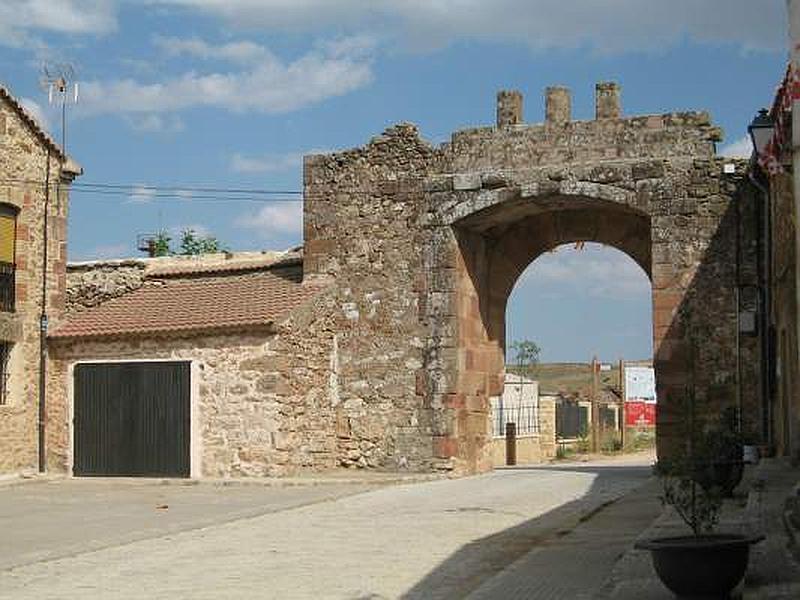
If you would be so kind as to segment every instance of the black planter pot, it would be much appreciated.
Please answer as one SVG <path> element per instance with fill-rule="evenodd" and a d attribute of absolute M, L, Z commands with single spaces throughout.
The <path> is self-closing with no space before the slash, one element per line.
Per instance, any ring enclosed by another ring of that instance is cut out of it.
<path fill-rule="evenodd" d="M 635 548 L 650 551 L 655 570 L 664 585 L 678 596 L 725 598 L 737 586 L 744 576 L 748 563 L 750 546 L 764 539 L 764 535 L 752 536 L 732 534 L 708 534 L 708 535 L 659 538 L 637 542 Z"/>

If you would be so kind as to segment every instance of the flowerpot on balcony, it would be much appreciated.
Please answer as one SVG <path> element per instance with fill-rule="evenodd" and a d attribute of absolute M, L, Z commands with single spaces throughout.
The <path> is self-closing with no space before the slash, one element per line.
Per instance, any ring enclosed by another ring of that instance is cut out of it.
<path fill-rule="evenodd" d="M 677 537 L 665 537 L 639 541 L 635 545 L 636 549 L 650 550 L 655 571 L 664 585 L 678 596 L 725 598 L 741 581 L 745 574 L 749 558 L 750 546 L 764 539 L 764 535 L 717 534 L 690 535 Z"/>

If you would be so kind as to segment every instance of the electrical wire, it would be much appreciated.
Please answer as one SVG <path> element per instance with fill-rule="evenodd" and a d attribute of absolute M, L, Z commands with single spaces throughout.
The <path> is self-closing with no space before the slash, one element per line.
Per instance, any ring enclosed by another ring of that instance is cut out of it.
<path fill-rule="evenodd" d="M 168 200 L 184 202 L 241 202 L 260 203 L 283 202 L 300 202 L 302 198 L 296 197 L 287 198 L 283 197 L 259 197 L 237 196 L 225 196 L 189 193 L 184 194 L 178 193 L 160 193 L 138 190 L 131 191 L 113 190 L 75 189 L 69 191 L 71 197 L 77 194 L 97 194 L 105 197 L 112 196 L 121 196 L 126 198 L 128 202 L 138 203 L 144 203 L 155 200 Z"/>
<path fill-rule="evenodd" d="M 109 183 L 72 182 L 68 187 L 72 190 L 114 190 L 134 192 L 146 192 L 201 193 L 245 194 L 256 195 L 303 195 L 302 190 L 243 188 L 208 187 L 173 185 L 120 184 Z M 33 179 L 9 178 L 0 178 L 0 185 L 11 184 L 44 185 L 44 181 Z"/>
<path fill-rule="evenodd" d="M 70 187 L 74 188 L 111 189 L 167 191 L 184 192 L 254 194 L 259 194 L 270 195 L 275 194 L 300 195 L 303 191 L 289 190 L 273 190 L 251 189 L 220 188 L 208 187 L 174 186 L 142 185 L 112 184 L 74 182 Z"/>
<path fill-rule="evenodd" d="M 169 185 L 155 185 L 73 182 L 67 186 L 72 197 L 85 194 L 126 197 L 126 202 L 143 203 L 154 201 L 206 202 L 245 202 L 250 203 L 295 202 L 301 201 L 303 192 L 298 190 L 212 187 Z M 0 178 L 0 187 L 45 186 L 44 182 L 40 180 L 13 178 Z M 119 201 L 115 198 L 108 198 L 109 201 Z M 52 187 L 61 185 L 54 181 Z"/>

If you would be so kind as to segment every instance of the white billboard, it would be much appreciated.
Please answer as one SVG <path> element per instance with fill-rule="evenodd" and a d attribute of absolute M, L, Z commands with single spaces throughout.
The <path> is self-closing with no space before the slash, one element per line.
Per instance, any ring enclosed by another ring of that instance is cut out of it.
<path fill-rule="evenodd" d="M 625 366 L 625 400 L 629 402 L 639 402 L 656 403 L 656 398 L 655 376 L 653 367 L 643 367 Z"/>

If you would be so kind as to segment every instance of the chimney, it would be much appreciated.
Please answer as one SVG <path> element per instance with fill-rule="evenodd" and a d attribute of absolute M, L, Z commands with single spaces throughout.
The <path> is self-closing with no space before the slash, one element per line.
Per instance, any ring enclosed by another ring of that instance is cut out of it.
<path fill-rule="evenodd" d="M 497 93 L 497 128 L 502 128 L 518 124 L 523 122 L 523 97 L 520 91 L 514 90 L 502 90 Z"/>
<path fill-rule="evenodd" d="M 568 123 L 571 119 L 571 99 L 569 89 L 565 87 L 554 86 L 546 88 L 545 94 L 546 102 L 546 122 L 550 124 L 561 125 Z"/>
<path fill-rule="evenodd" d="M 620 86 L 614 82 L 597 82 L 595 90 L 596 119 L 616 119 L 621 117 Z"/>

